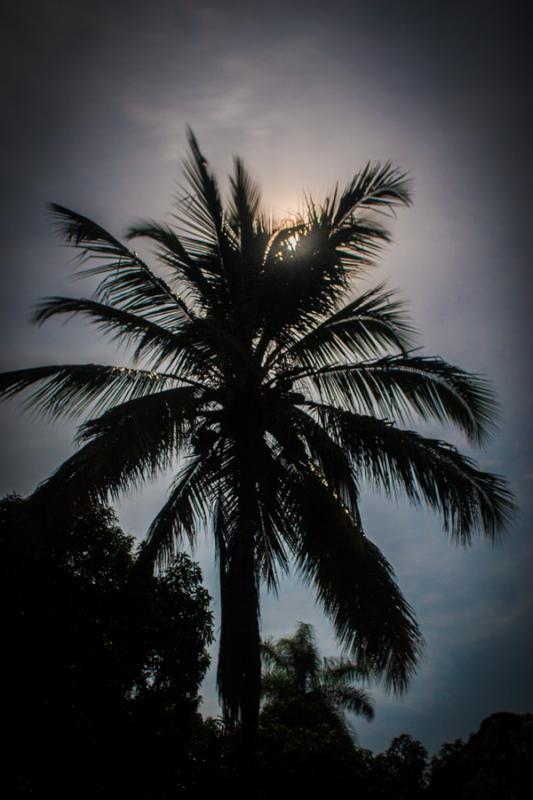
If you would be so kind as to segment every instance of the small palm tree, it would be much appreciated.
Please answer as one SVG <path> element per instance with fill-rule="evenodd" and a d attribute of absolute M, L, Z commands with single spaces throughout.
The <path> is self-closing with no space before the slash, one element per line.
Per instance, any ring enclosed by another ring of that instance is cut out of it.
<path fill-rule="evenodd" d="M 367 692 L 353 685 L 353 681 L 368 677 L 356 663 L 345 659 L 320 657 L 313 627 L 300 621 L 293 636 L 281 638 L 276 641 L 269 638 L 262 643 L 262 655 L 264 663 L 270 669 L 262 675 L 262 694 L 270 707 L 295 709 L 303 721 L 310 709 L 315 719 L 319 717 L 332 719 L 345 728 L 343 710 L 362 715 L 368 720 L 373 719 L 374 713 L 372 702 Z"/>
<path fill-rule="evenodd" d="M 306 212 L 288 225 L 276 226 L 260 212 L 260 193 L 237 158 L 227 206 L 193 134 L 189 132 L 190 156 L 185 166 L 187 186 L 180 200 L 176 227 L 147 222 L 131 226 L 127 239 L 145 239 L 154 247 L 159 266 L 156 270 L 134 250 L 89 218 L 59 205 L 51 206 L 63 238 L 79 252 L 84 274 L 98 280 L 92 297 L 48 297 L 37 308 L 34 319 L 39 324 L 59 315 L 81 315 L 97 329 L 134 348 L 128 364 L 55 364 L 13 371 L 0 375 L 0 392 L 5 398 L 33 387 L 28 404 L 47 415 L 81 418 L 76 451 L 34 494 L 33 501 L 45 509 L 68 509 L 87 500 L 105 502 L 169 469 L 175 472 L 168 499 L 150 527 L 142 557 L 150 564 L 165 562 L 186 537 L 193 543 L 199 527 L 211 522 L 220 572 L 221 622 L 218 683 L 227 721 L 241 721 L 252 736 L 257 727 L 260 699 L 259 591 L 262 582 L 272 589 L 291 563 L 314 588 L 340 639 L 355 659 L 397 691 L 403 691 L 420 655 L 421 637 L 412 611 L 396 584 L 391 566 L 366 534 L 359 511 L 359 494 L 364 480 L 392 495 L 400 490 L 415 504 L 425 503 L 442 515 L 445 529 L 466 545 L 477 530 L 493 539 L 504 526 L 513 503 L 506 484 L 442 441 L 426 438 L 402 426 L 414 418 L 454 424 L 474 443 L 485 440 L 496 410 L 486 381 L 440 359 L 412 353 L 413 333 L 400 303 L 382 286 L 357 293 L 354 283 L 374 261 L 389 236 L 382 215 L 410 202 L 405 176 L 389 164 L 369 164 L 320 205 L 308 198 Z"/>

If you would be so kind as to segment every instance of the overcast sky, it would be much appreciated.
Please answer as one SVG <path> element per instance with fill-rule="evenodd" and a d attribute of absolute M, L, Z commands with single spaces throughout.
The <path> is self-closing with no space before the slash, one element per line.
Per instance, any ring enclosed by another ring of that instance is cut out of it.
<path fill-rule="evenodd" d="M 72 283 L 71 255 L 56 240 L 44 205 L 52 200 L 87 214 L 118 235 L 139 216 L 168 221 L 185 149 L 185 128 L 190 124 L 221 179 L 230 171 L 233 154 L 240 154 L 262 187 L 265 207 L 281 218 L 298 208 L 304 189 L 323 197 L 338 180 L 342 186 L 368 159 L 390 160 L 413 176 L 414 204 L 393 222 L 394 241 L 366 285 L 387 279 L 408 302 L 426 352 L 491 378 L 502 407 L 501 426 L 489 447 L 475 455 L 482 467 L 508 477 L 521 511 L 508 538 L 496 548 L 478 539 L 469 551 L 455 548 L 444 536 L 438 518 L 369 493 L 364 500 L 366 526 L 394 566 L 402 589 L 415 609 L 427 643 L 425 658 L 408 694 L 401 702 L 376 690 L 376 720 L 355 722 L 361 744 L 379 751 L 402 731 L 421 739 L 430 749 L 475 730 L 484 716 L 499 710 L 532 711 L 531 593 L 527 586 L 532 567 L 531 498 L 533 483 L 530 412 L 531 218 L 533 192 L 531 162 L 531 94 L 528 71 L 531 31 L 526 24 L 526 2 L 370 2 L 280 3 L 156 0 L 150 3 L 19 0 L 4 13 L 1 175 L 3 184 L 1 303 L 2 369 L 62 362 L 121 363 L 110 344 L 76 322 L 33 329 L 28 325 L 29 307 L 45 294 L 84 294 L 83 285 Z M 19 416 L 15 402 L 1 406 L 2 461 L 0 491 L 27 493 L 72 451 L 73 426 Z M 289 633 L 299 619 L 316 624 L 325 654 L 337 652 L 331 628 L 298 582 L 284 582 L 279 597 L 263 600 L 263 632 L 274 636 Z M 120 505 L 123 527 L 141 537 L 167 491 L 164 481 Z M 211 543 L 206 539 L 197 551 L 210 592 L 217 595 Z M 218 714 L 212 672 L 203 689 L 207 713 Z M 432 432 L 465 447 L 454 433 L 433 428 Z"/>

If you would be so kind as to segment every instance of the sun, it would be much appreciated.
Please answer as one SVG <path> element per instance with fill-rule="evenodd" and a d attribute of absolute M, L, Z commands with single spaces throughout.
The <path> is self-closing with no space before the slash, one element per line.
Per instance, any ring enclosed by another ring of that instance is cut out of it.
<path fill-rule="evenodd" d="M 300 242 L 301 237 L 297 234 L 294 234 L 287 238 L 286 243 L 287 250 L 291 252 L 295 252 Z"/>

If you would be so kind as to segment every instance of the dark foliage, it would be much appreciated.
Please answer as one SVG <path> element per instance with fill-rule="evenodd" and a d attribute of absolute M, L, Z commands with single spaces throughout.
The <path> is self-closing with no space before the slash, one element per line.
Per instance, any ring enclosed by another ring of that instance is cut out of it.
<path fill-rule="evenodd" d="M 457 739 L 452 742 L 443 744 L 440 748 L 438 752 L 431 760 L 429 771 L 429 779 L 430 785 L 429 790 L 430 796 L 436 800 L 444 800 L 449 797 L 453 789 L 453 784 L 461 770 L 462 755 L 465 745 L 464 740 Z"/>
<path fill-rule="evenodd" d="M 405 733 L 394 738 L 386 751 L 376 756 L 374 761 L 371 784 L 372 790 L 370 797 L 375 798 L 390 798 L 396 800 L 417 800 L 424 796 L 426 784 L 427 752 L 421 743 Z"/>
<path fill-rule="evenodd" d="M 35 518 L 32 504 L 13 496 L 0 501 L 0 540 L 2 607 L 4 712 L 2 719 L 8 744 L 2 783 L 12 783 L 14 796 L 92 797 L 127 796 L 138 798 L 161 798 L 181 787 L 191 788 L 200 778 L 196 750 L 202 751 L 205 736 L 198 712 L 198 689 L 209 662 L 206 649 L 213 633 L 208 593 L 202 588 L 200 570 L 186 555 L 179 554 L 165 573 L 156 578 L 137 571 L 130 538 L 122 533 L 110 508 L 95 506 L 59 529 L 49 530 L 51 522 Z"/>
<path fill-rule="evenodd" d="M 450 744 L 444 744 L 431 762 L 429 796 L 431 800 L 446 800 L 451 797 L 461 800 L 529 800 L 533 795 L 533 714 L 519 714 L 507 712 L 498 712 L 484 719 L 478 731 L 470 736 L 466 744 L 459 739 Z"/>
<path fill-rule="evenodd" d="M 309 704 L 305 707 L 294 704 L 289 707 L 276 704 L 265 708 L 261 715 L 259 771 L 265 799 L 276 796 L 278 786 L 286 787 L 289 794 L 313 798 L 331 794 L 348 794 L 361 800 L 416 800 L 425 797 L 427 754 L 422 744 L 405 734 L 393 740 L 386 752 L 377 755 L 357 746 L 338 717 L 320 706 L 313 710 Z"/>

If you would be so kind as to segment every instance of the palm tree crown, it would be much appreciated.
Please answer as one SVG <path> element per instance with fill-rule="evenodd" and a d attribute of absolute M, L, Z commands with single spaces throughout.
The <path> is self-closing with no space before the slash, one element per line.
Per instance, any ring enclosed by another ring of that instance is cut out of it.
<path fill-rule="evenodd" d="M 421 637 L 411 609 L 401 594 L 388 561 L 364 532 L 358 508 L 361 481 L 366 480 L 390 494 L 402 491 L 415 504 L 424 503 L 441 514 L 446 531 L 465 544 L 477 530 L 492 538 L 504 526 L 513 502 L 503 479 L 478 470 L 473 462 L 443 441 L 426 438 L 402 426 L 414 418 L 454 424 L 474 443 L 485 440 L 496 408 L 485 381 L 439 359 L 412 352 L 413 333 L 400 303 L 382 286 L 354 294 L 353 281 L 372 265 L 388 237 L 383 215 L 410 201 L 406 177 L 389 164 L 369 164 L 320 205 L 307 197 L 306 211 L 289 225 L 275 226 L 260 213 L 260 193 L 237 158 L 227 206 L 194 136 L 189 130 L 190 155 L 185 164 L 186 186 L 180 198 L 177 227 L 148 222 L 130 227 L 127 239 L 145 238 L 154 247 L 161 269 L 155 272 L 139 254 L 90 219 L 59 205 L 51 206 L 63 238 L 79 251 L 83 274 L 98 278 L 92 297 L 50 297 L 41 302 L 34 313 L 37 324 L 61 314 L 80 315 L 115 340 L 135 346 L 129 365 L 65 364 L 18 370 L 0 375 L 0 390 L 6 397 L 33 386 L 28 403 L 48 415 L 82 417 L 77 450 L 34 494 L 34 502 L 70 504 L 112 498 L 170 468 L 176 470 L 167 501 L 149 528 L 144 555 L 146 561 L 164 563 L 184 537 L 193 542 L 198 528 L 211 519 L 220 573 L 221 625 L 218 683 L 226 718 L 256 729 L 260 695 L 259 588 L 262 581 L 273 589 L 291 562 L 315 590 L 344 647 L 396 691 L 403 691 L 419 656 Z"/>
<path fill-rule="evenodd" d="M 262 693 L 268 703 L 294 706 L 304 712 L 306 706 L 319 712 L 322 710 L 345 728 L 343 710 L 362 715 L 368 720 L 373 719 L 374 713 L 371 699 L 365 691 L 352 685 L 353 681 L 368 677 L 357 664 L 349 660 L 330 657 L 320 657 L 313 627 L 305 623 L 299 623 L 293 636 L 280 638 L 276 641 L 269 638 L 263 642 L 261 650 L 264 663 L 269 669 L 262 676 Z"/>

